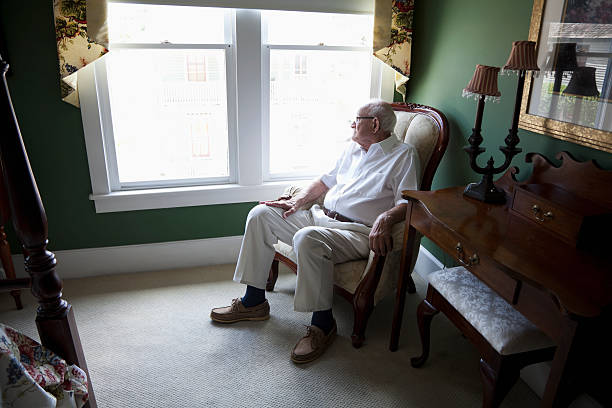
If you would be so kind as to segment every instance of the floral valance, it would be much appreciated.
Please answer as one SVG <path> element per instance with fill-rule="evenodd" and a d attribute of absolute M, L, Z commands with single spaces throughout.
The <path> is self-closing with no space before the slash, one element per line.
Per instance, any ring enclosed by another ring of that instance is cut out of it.
<path fill-rule="evenodd" d="M 410 76 L 412 31 L 414 4 L 414 0 L 375 0 L 374 34 L 373 49 L 376 57 L 380 59 L 395 70 L 396 90 L 405 96 L 405 84 Z"/>
<path fill-rule="evenodd" d="M 75 106 L 79 106 L 77 87 L 77 73 L 79 69 L 107 53 L 108 35 L 106 20 L 106 0 L 53 0 L 55 27 L 60 75 L 61 96 L 63 100 Z"/>

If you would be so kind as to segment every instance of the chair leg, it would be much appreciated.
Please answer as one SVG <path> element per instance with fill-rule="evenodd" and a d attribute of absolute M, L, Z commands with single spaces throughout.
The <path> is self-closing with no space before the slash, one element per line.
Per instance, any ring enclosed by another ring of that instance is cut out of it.
<path fill-rule="evenodd" d="M 430 328 L 432 319 L 439 311 L 425 298 L 419 305 L 417 311 L 417 321 L 421 338 L 422 350 L 421 356 L 411 358 L 411 366 L 417 368 L 422 366 L 428 358 L 430 349 Z"/>
<path fill-rule="evenodd" d="M 385 256 L 375 255 L 371 268 L 356 289 L 352 299 L 354 315 L 354 325 L 351 337 L 353 347 L 358 348 L 362 346 L 365 339 L 365 332 L 369 318 L 374 308 L 374 297 L 384 266 L 385 260 Z"/>
<path fill-rule="evenodd" d="M 369 302 L 361 301 L 360 303 L 357 298 L 353 301 L 354 321 L 353 332 L 351 336 L 352 345 L 356 348 L 360 348 L 363 344 L 365 339 L 365 333 L 368 321 L 371 314 L 373 310 L 373 301 Z"/>
<path fill-rule="evenodd" d="M 279 261 L 275 259 L 272 263 L 270 270 L 268 279 L 266 285 L 266 291 L 273 291 L 278 277 L 279 263 Z"/>
<path fill-rule="evenodd" d="M 504 398 L 518 379 L 520 375 L 520 369 L 512 364 L 504 364 L 503 360 L 496 371 L 485 361 L 481 357 L 480 362 L 480 368 L 481 378 L 483 385 L 483 408 L 494 408 L 499 407 Z"/>

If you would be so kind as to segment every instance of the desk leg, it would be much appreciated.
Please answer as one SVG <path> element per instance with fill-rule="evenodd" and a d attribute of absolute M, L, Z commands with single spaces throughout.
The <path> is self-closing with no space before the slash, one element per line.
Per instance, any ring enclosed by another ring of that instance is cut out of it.
<path fill-rule="evenodd" d="M 391 337 L 389 348 L 392 351 L 396 351 L 398 347 L 399 338 L 405 302 L 406 291 L 411 280 L 410 272 L 410 266 L 412 265 L 413 249 L 417 234 L 415 229 L 410 226 L 413 205 L 413 201 L 408 202 L 405 224 L 404 241 L 401 258 L 400 269 L 397 288 L 396 298 L 393 317 Z"/>
<path fill-rule="evenodd" d="M 578 325 L 576 321 L 566 318 L 566 323 L 561 338 L 558 343 L 552 363 L 551 369 L 541 403 L 541 407 L 567 407 L 575 395 L 572 393 L 573 387 L 569 387 L 568 374 L 572 371 L 570 367 L 577 354 L 576 349 L 576 337 Z"/>

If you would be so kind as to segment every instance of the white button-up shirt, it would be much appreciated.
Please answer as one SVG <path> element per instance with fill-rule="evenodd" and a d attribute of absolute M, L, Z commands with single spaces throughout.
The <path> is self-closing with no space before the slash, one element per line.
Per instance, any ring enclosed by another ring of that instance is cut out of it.
<path fill-rule="evenodd" d="M 372 226 L 377 217 L 382 213 L 401 203 L 408 202 L 401 197 L 402 190 L 417 190 L 420 178 L 420 168 L 417 151 L 413 146 L 400 142 L 394 134 L 380 142 L 372 144 L 367 152 L 357 143 L 351 142 L 338 161 L 332 171 L 321 176 L 320 180 L 330 189 L 325 196 L 324 206 L 329 209 L 368 226 Z"/>

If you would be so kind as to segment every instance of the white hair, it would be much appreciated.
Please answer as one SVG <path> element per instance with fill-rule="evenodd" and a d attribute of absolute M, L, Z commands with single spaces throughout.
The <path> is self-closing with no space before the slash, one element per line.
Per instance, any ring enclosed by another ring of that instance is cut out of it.
<path fill-rule="evenodd" d="M 362 110 L 369 116 L 373 116 L 378 118 L 380 125 L 381 130 L 385 133 L 393 133 L 397 120 L 396 116 L 391 104 L 379 99 L 373 99 L 366 104 L 362 106 Z"/>

